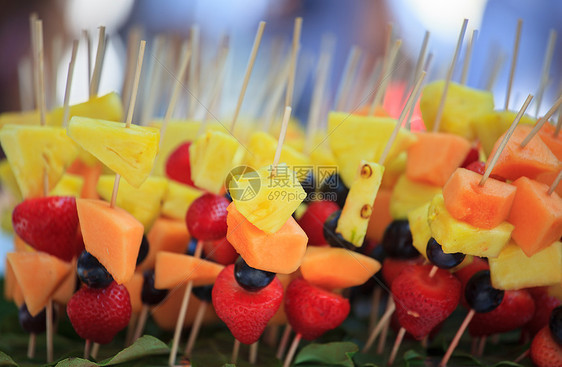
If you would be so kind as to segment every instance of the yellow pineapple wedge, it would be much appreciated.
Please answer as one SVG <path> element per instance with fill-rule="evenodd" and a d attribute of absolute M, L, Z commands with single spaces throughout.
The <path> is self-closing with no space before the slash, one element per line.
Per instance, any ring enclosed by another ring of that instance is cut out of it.
<path fill-rule="evenodd" d="M 5 153 L 22 194 L 23 198 L 40 197 L 44 195 L 44 174 L 48 176 L 48 190 L 53 189 L 62 176 L 65 170 L 74 160 L 77 154 L 77 148 L 73 141 L 68 138 L 64 129 L 58 127 L 11 125 L 6 125 L 0 131 L 0 142 Z"/>
<path fill-rule="evenodd" d="M 474 89 L 457 83 L 450 82 L 448 91 L 440 124 L 440 131 L 456 134 L 461 136 L 469 140 L 473 140 L 475 135 L 470 123 L 476 117 L 492 111 L 494 107 L 493 93 L 487 91 Z M 423 119 L 428 131 L 432 131 L 445 83 L 443 79 L 428 84 L 424 87 L 420 101 L 420 107 Z"/>
<path fill-rule="evenodd" d="M 153 223 L 159 216 L 161 212 L 162 203 L 168 189 L 168 180 L 164 178 L 151 176 L 138 188 L 131 185 L 126 182 L 121 182 L 119 186 L 116 202 L 117 206 L 124 209 L 143 224 L 145 232 L 147 234 Z M 101 198 L 107 201 L 111 201 L 115 176 L 111 175 L 101 175 L 97 184 L 97 191 Z"/>
<path fill-rule="evenodd" d="M 0 161 L 0 182 L 2 189 L 6 191 L 18 202 L 22 201 L 22 195 L 20 190 L 15 176 L 13 172 L 7 159 Z"/>
<path fill-rule="evenodd" d="M 192 202 L 204 193 L 203 191 L 187 185 L 171 180 L 169 180 L 167 192 L 162 205 L 162 215 L 168 217 L 180 220 L 184 220 L 188 209 Z"/>
<path fill-rule="evenodd" d="M 441 187 L 415 182 L 408 179 L 404 173 L 398 179 L 393 190 L 390 202 L 390 212 L 393 219 L 406 219 L 409 212 L 418 208 L 426 203 L 431 201 L 435 195 L 441 193 Z"/>
<path fill-rule="evenodd" d="M 486 156 L 490 154 L 496 142 L 509 128 L 515 119 L 517 112 L 500 110 L 502 111 L 492 111 L 476 117 L 470 121 L 477 138 L 482 145 L 482 148 Z M 534 124 L 537 120 L 525 114 L 519 122 L 521 124 Z"/>
<path fill-rule="evenodd" d="M 84 179 L 82 176 L 71 174 L 65 173 L 62 177 L 57 184 L 49 194 L 51 196 L 67 196 L 80 197 L 84 183 Z"/>
<path fill-rule="evenodd" d="M 428 202 L 421 206 L 416 209 L 409 212 L 407 217 L 409 223 L 413 241 L 413 246 L 427 259 L 426 251 L 428 242 L 431 237 L 431 230 L 428 221 L 428 214 L 430 202 Z"/>
<path fill-rule="evenodd" d="M 290 167 L 283 163 L 277 166 L 276 175 L 272 175 L 272 165 L 265 166 L 255 171 L 247 171 L 229 181 L 229 191 L 237 209 L 248 221 L 263 231 L 269 233 L 275 233 L 282 227 L 305 198 L 306 194 Z"/>
<path fill-rule="evenodd" d="M 247 146 L 246 158 L 245 159 L 246 164 L 256 169 L 268 165 L 273 161 L 277 147 L 277 140 L 271 135 L 265 132 L 260 131 L 252 134 L 249 139 Z M 281 151 L 280 161 L 285 163 L 290 166 L 310 166 L 310 159 L 292 147 L 284 144 Z"/>
<path fill-rule="evenodd" d="M 336 233 L 341 234 L 343 238 L 357 247 L 362 247 L 367 230 L 368 224 L 373 210 L 372 205 L 378 192 L 384 172 L 384 166 L 373 162 L 362 161 L 359 169 L 359 173 L 356 179 L 351 186 L 339 219 L 336 228 Z"/>
<path fill-rule="evenodd" d="M 159 130 L 155 128 L 140 126 L 132 124 L 129 128 L 125 128 L 125 123 L 80 117 L 73 117 L 68 126 L 68 135 L 85 150 L 93 155 L 114 172 L 119 174 L 131 185 L 138 188 L 148 177 L 152 169 L 155 157 L 158 151 L 159 139 Z"/>
<path fill-rule="evenodd" d="M 441 245 L 444 253 L 452 253 L 461 252 L 465 254 L 491 258 L 498 257 L 503 248 L 508 244 L 514 226 L 507 222 L 504 222 L 492 229 L 483 229 L 475 227 L 469 224 L 455 219 L 447 212 L 442 194 L 438 194 L 432 199 L 428 213 L 428 220 L 432 237 Z"/>
<path fill-rule="evenodd" d="M 330 147 L 339 166 L 339 173 L 347 187 L 350 187 L 356 176 L 356 170 L 362 160 L 378 162 L 397 122 L 395 119 L 382 117 L 360 116 L 339 112 L 331 112 L 328 117 L 328 136 Z M 389 162 L 401 152 L 407 150 L 417 139 L 414 134 L 405 129 L 401 128 L 392 146 L 385 163 Z"/>
<path fill-rule="evenodd" d="M 550 246 L 530 257 L 526 256 L 522 250 L 514 242 L 510 242 L 501 252 L 497 258 L 489 258 L 491 280 L 494 288 L 506 290 L 512 290 L 557 284 L 562 283 L 562 242 L 555 242 Z"/>
<path fill-rule="evenodd" d="M 189 148 L 191 171 L 191 178 L 196 186 L 216 194 L 220 193 L 224 187 L 225 180 L 229 172 L 239 164 L 238 153 L 239 149 L 243 149 L 237 139 L 230 134 L 217 131 L 209 131 L 196 139 Z"/>

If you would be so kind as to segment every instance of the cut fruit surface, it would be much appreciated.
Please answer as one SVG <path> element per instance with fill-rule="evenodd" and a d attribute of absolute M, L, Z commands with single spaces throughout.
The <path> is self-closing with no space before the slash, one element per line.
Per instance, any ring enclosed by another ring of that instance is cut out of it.
<path fill-rule="evenodd" d="M 40 252 L 18 252 L 14 253 L 8 253 L 7 257 L 24 297 L 29 313 L 33 316 L 37 315 L 47 304 L 52 295 L 69 274 L 71 270 L 72 265 L 46 253 Z M 34 272 L 29 270 L 34 268 Z"/>
<path fill-rule="evenodd" d="M 61 178 L 54 188 L 50 191 L 49 196 L 67 196 L 80 197 L 84 184 L 84 180 L 81 176 L 65 173 Z"/>
<path fill-rule="evenodd" d="M 141 294 L 143 286 L 144 278 L 142 272 L 135 272 L 132 278 L 128 281 L 123 284 L 127 289 L 129 293 L 131 305 L 131 313 L 135 314 L 140 312 L 143 306 L 141 298 Z"/>
<path fill-rule="evenodd" d="M 390 204 L 392 191 L 380 188 L 373 204 L 373 210 L 369 221 L 366 235 L 367 239 L 378 243 L 382 240 L 384 232 L 388 226 L 393 220 L 390 213 Z"/>
<path fill-rule="evenodd" d="M 184 253 L 187 247 L 190 237 L 184 220 L 176 220 L 161 217 L 156 220 L 147 235 L 147 239 L 149 243 L 149 248 L 147 256 L 143 262 L 138 266 L 138 270 L 142 271 L 154 268 L 156 256 L 157 252 L 164 251 L 178 253 Z"/>
<path fill-rule="evenodd" d="M 81 176 L 84 179 L 81 194 L 81 198 L 94 199 L 99 199 L 99 195 L 97 193 L 97 184 L 98 180 L 101 175 L 103 169 L 102 164 L 98 162 L 92 165 L 85 163 L 81 159 L 76 159 L 67 170 L 67 173 Z"/>
<path fill-rule="evenodd" d="M 170 180 L 168 184 L 168 189 L 162 205 L 162 215 L 179 220 L 184 220 L 188 209 L 192 202 L 203 194 L 205 192 L 193 187 Z"/>
<path fill-rule="evenodd" d="M 428 242 L 432 236 L 430 227 L 428 221 L 428 215 L 430 204 L 429 202 L 408 213 L 408 221 L 410 226 L 410 230 L 412 235 L 412 243 L 414 247 L 418 250 L 423 257 L 427 259 L 426 251 Z"/>
<path fill-rule="evenodd" d="M 81 230 L 86 250 L 95 257 L 107 270 L 118 284 L 122 284 L 130 280 L 134 273 L 137 258 L 142 239 L 144 228 L 142 224 L 130 214 L 123 209 L 117 207 L 111 208 L 107 202 L 89 199 L 77 199 L 77 207 Z"/>
<path fill-rule="evenodd" d="M 261 230 L 248 221 L 237 209 L 233 202 L 227 208 L 228 212 L 227 221 L 228 228 L 227 239 L 246 262 L 249 266 L 261 270 L 284 274 L 290 274 L 297 270 L 301 264 L 305 253 L 308 239 L 305 233 L 295 220 L 291 216 L 277 232 L 270 234 Z"/>
<path fill-rule="evenodd" d="M 71 265 L 71 270 L 66 277 L 58 287 L 52 296 L 53 301 L 58 303 L 62 305 L 66 305 L 76 290 L 78 278 L 76 273 L 74 269 L 76 269 L 76 263 L 74 260 Z"/>
<path fill-rule="evenodd" d="M 200 286 L 213 284 L 217 276 L 225 266 L 188 255 L 161 251 L 156 255 L 155 270 L 155 279 L 154 286 L 158 289 L 170 289 L 192 280 L 194 286 Z"/>
<path fill-rule="evenodd" d="M 398 220 L 407 218 L 409 212 L 418 208 L 428 202 L 431 201 L 434 196 L 441 193 L 441 187 L 412 181 L 410 181 L 405 174 L 400 176 L 394 188 L 390 201 L 390 211 L 392 218 Z"/>
<path fill-rule="evenodd" d="M 277 147 L 277 140 L 271 135 L 265 132 L 260 131 L 252 134 L 248 142 L 245 162 L 250 166 L 256 168 L 265 166 L 269 164 L 273 161 Z M 310 166 L 310 159 L 305 155 L 288 145 L 283 145 L 281 151 L 280 162 L 284 162 L 289 166 Z"/>

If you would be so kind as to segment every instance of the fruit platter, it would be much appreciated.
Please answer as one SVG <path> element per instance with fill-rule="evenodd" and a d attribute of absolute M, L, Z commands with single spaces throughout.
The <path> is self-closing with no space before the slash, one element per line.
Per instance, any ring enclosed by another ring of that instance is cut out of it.
<path fill-rule="evenodd" d="M 0 162 L 2 225 L 13 234 L 13 245 L 6 256 L 0 304 L 0 366 L 364 366 L 562 366 L 562 174 L 561 97 L 551 103 L 545 115 L 531 116 L 528 108 L 536 96 L 530 94 L 514 111 L 508 109 L 523 22 L 514 25 L 515 43 L 505 104 L 502 108 L 490 90 L 468 87 L 466 80 L 474 38 L 463 46 L 468 20 L 463 22 L 445 79 L 429 80 L 432 55 L 426 50 L 430 34 L 426 32 L 417 62 L 408 76 L 393 76 L 403 40 L 389 25 L 385 51 L 365 81 L 358 80 L 357 49 L 352 47 L 335 103 L 322 113 L 333 50 L 325 41 L 318 59 L 308 121 L 297 121 L 292 115 L 301 30 L 306 19 L 295 18 L 291 44 L 282 61 L 275 64 L 264 82 L 270 85 L 264 115 L 250 120 L 240 113 L 248 87 L 258 55 L 268 52 L 262 41 L 267 23 L 259 22 L 235 107 L 219 120 L 210 110 L 220 103 L 230 44 L 227 36 L 218 45 L 203 45 L 196 26 L 178 49 L 174 79 L 166 93 L 165 117 L 139 120 L 134 105 L 155 103 L 138 95 L 140 77 L 145 71 L 147 41 L 130 36 L 125 90 L 98 96 L 106 29 L 101 25 L 88 100 L 70 106 L 69 98 L 79 41 L 73 41 L 63 106 L 47 111 L 42 21 L 31 15 L 34 110 L 0 113 L 0 144 L 6 158 Z M 191 87 L 198 69 L 211 68 L 205 117 L 173 118 L 183 88 Z M 202 47 L 215 48 L 213 64 L 201 65 Z M 461 81 L 452 77 L 466 46 Z M 355 100 L 364 83 L 369 95 Z M 391 103 L 401 106 L 396 114 L 388 111 Z"/>

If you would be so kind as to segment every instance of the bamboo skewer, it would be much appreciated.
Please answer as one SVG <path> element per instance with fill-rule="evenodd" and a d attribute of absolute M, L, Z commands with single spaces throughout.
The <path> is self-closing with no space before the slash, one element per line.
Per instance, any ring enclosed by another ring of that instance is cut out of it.
<path fill-rule="evenodd" d="M 533 128 L 525 138 L 520 145 L 523 149 L 530 141 L 539 131 L 548 120 L 548 119 L 554 115 L 554 114 L 562 104 L 562 95 L 558 99 L 545 115 L 538 120 Z"/>
<path fill-rule="evenodd" d="M 33 359 L 35 355 L 36 344 L 37 334 L 35 333 L 30 333 L 29 337 L 27 353 L 27 358 L 29 359 Z"/>
<path fill-rule="evenodd" d="M 276 358 L 281 360 L 288 344 L 289 339 L 292 329 L 289 323 L 287 323 L 284 330 L 277 350 L 276 357 Z"/>
<path fill-rule="evenodd" d="M 549 73 L 551 66 L 555 46 L 557 37 L 557 33 L 553 28 L 550 32 L 544 59 L 539 89 L 536 96 L 536 103 L 535 116 L 538 117 L 543 98 L 544 92 L 548 83 L 549 77 Z"/>
<path fill-rule="evenodd" d="M 393 71 L 395 61 L 402 43 L 402 40 L 398 39 L 394 44 L 383 64 L 383 69 L 379 79 L 379 83 L 378 88 L 370 108 L 369 115 L 373 115 L 377 107 L 381 106 L 383 103 L 384 97 L 388 83 Z"/>
<path fill-rule="evenodd" d="M 291 114 L 292 108 L 289 106 L 285 107 L 280 133 L 275 154 L 272 166 L 272 176 L 275 176 L 277 167 L 279 163 L 282 148 L 286 134 L 288 124 Z"/>
<path fill-rule="evenodd" d="M 98 41 L 96 56 L 93 72 L 91 79 L 89 92 L 90 98 L 97 96 L 98 93 L 101 74 L 105 52 L 105 42 L 106 44 L 105 27 L 103 26 L 99 26 Z"/>
<path fill-rule="evenodd" d="M 51 45 L 50 70 L 50 89 L 49 108 L 54 108 L 57 104 L 57 89 L 58 91 L 57 82 L 59 61 L 61 60 L 61 57 L 63 45 L 62 35 L 58 34 L 53 38 Z"/>
<path fill-rule="evenodd" d="M 396 337 L 388 362 L 388 366 L 390 366 L 393 364 L 400 346 L 407 330 L 403 327 L 401 327 Z"/>
<path fill-rule="evenodd" d="M 298 345 L 302 337 L 300 333 L 297 333 L 295 337 L 292 342 L 284 362 L 283 367 L 289 367 L 298 347 Z"/>
<path fill-rule="evenodd" d="M 155 106 L 159 96 L 161 81 L 161 77 L 163 69 L 160 65 L 158 57 L 164 54 L 164 49 L 166 44 L 164 35 L 159 34 L 154 37 L 152 57 L 153 61 L 148 74 L 150 75 L 147 90 L 146 97 L 144 100 L 141 118 L 141 124 L 147 124 L 153 118 Z"/>
<path fill-rule="evenodd" d="M 240 341 L 236 339 L 235 339 L 232 352 L 231 359 L 231 364 L 236 364 L 238 358 L 240 347 Z"/>
<path fill-rule="evenodd" d="M 381 334 L 377 347 L 376 353 L 380 355 L 383 354 L 385 347 L 387 339 L 387 335 L 390 327 L 390 317 L 394 311 L 391 311 L 385 322 L 379 321 L 382 325 L 382 329 Z M 391 294 L 389 294 L 388 297 L 385 314 L 391 309 L 395 306 L 393 298 Z"/>
<path fill-rule="evenodd" d="M 30 32 L 31 49 L 32 77 L 33 90 L 32 97 L 32 104 L 37 110 L 39 107 L 39 102 L 40 94 L 38 69 L 39 70 L 38 64 L 37 43 L 36 23 L 38 19 L 37 13 L 32 13 L 29 18 Z"/>
<path fill-rule="evenodd" d="M 69 117 L 70 113 L 69 104 L 71 89 L 73 76 L 74 74 L 74 70 L 76 59 L 78 45 L 78 41 L 74 39 L 72 48 L 71 59 L 69 65 L 66 84 L 65 91 L 63 109 L 64 107 L 64 112 L 62 126 L 65 127 L 68 125 Z"/>
<path fill-rule="evenodd" d="M 250 345 L 249 363 L 253 365 L 255 365 L 257 361 L 258 351 L 259 342 L 257 341 Z"/>
<path fill-rule="evenodd" d="M 415 65 L 413 74 L 406 87 L 404 90 L 403 95 L 401 101 L 404 101 L 407 97 L 408 93 L 410 89 L 415 83 L 424 66 L 424 63 L 426 58 L 427 48 L 430 36 L 430 32 L 426 30 L 424 36 L 418 57 Z"/>
<path fill-rule="evenodd" d="M 476 41 L 478 36 L 478 32 L 477 30 L 473 30 L 472 36 L 470 41 L 467 47 L 466 53 L 464 59 L 462 72 L 461 77 L 461 81 L 460 81 L 462 85 L 466 85 L 468 76 L 468 73 L 470 65 L 472 55 L 474 44 Z"/>
<path fill-rule="evenodd" d="M 475 313 L 474 309 L 471 309 L 463 321 L 461 325 L 444 356 L 439 365 L 439 367 L 445 367 L 452 354 L 454 350 L 458 344 L 462 335 L 468 326 L 473 317 L 474 317 Z"/>
<path fill-rule="evenodd" d="M 336 107 L 335 107 L 337 111 L 343 111 L 350 93 L 354 75 L 355 75 L 362 53 L 362 49 L 355 45 L 350 49 L 340 84 L 336 99 Z"/>
<path fill-rule="evenodd" d="M 506 98 L 504 108 L 507 111 L 509 107 L 510 96 L 514 77 L 519 49 L 521 35 L 522 25 L 522 19 L 519 19 L 517 23 L 516 35 L 514 43 L 513 53 L 512 58 L 506 94 Z"/>
<path fill-rule="evenodd" d="M 226 73 L 226 62 L 230 50 L 229 45 L 229 40 L 226 36 L 223 41 L 220 49 L 216 67 L 218 74 L 212 89 L 209 100 L 208 107 L 199 132 L 198 135 L 205 131 L 206 124 L 210 119 L 215 106 L 220 98 L 223 85 Z"/>
<path fill-rule="evenodd" d="M 198 25 L 193 25 L 190 30 L 190 44 L 192 59 L 189 70 L 189 76 L 188 85 L 190 90 L 189 113 L 189 118 L 195 118 L 195 112 L 197 104 L 197 97 L 199 94 L 199 82 L 198 63 L 200 56 L 200 30 Z"/>
<path fill-rule="evenodd" d="M 86 42 L 87 60 L 87 74 L 88 92 L 90 91 L 91 83 L 91 74 L 92 70 L 91 65 L 91 39 L 88 30 L 85 29 L 81 31 Z"/>
<path fill-rule="evenodd" d="M 420 97 L 422 91 L 421 87 L 417 93 L 414 97 L 413 101 L 412 106 L 409 111 L 405 122 L 405 128 L 408 130 L 412 129 L 411 128 L 411 119 L 413 115 L 416 105 L 416 103 Z M 432 60 L 433 58 L 433 53 L 429 53 L 426 60 L 424 70 L 428 73 L 430 69 Z"/>
<path fill-rule="evenodd" d="M 191 358 L 191 356 L 195 342 L 202 324 L 207 308 L 209 304 L 206 302 L 201 302 L 192 325 L 189 337 L 185 348 L 184 355 L 187 358 Z"/>
<path fill-rule="evenodd" d="M 285 99 L 285 107 L 293 105 L 292 104 L 294 89 L 296 69 L 298 53 L 302 26 L 302 17 L 297 17 L 294 22 L 293 41 L 292 43 L 291 60 L 289 72 L 289 78 L 287 84 L 286 94 Z"/>
<path fill-rule="evenodd" d="M 374 342 L 378 336 L 383 330 L 386 324 L 387 325 L 390 320 L 390 318 L 394 312 L 396 307 L 391 294 L 388 300 L 386 309 L 384 313 L 373 330 L 371 332 L 362 351 L 365 354 L 371 347 Z"/>

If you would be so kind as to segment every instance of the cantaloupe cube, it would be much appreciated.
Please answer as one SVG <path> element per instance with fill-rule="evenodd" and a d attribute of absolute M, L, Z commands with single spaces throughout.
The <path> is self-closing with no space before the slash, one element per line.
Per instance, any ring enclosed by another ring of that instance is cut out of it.
<path fill-rule="evenodd" d="M 538 182 L 545 184 L 549 187 L 553 184 L 555 180 L 558 175 L 558 172 L 549 172 L 547 173 L 543 173 L 538 175 L 535 179 Z M 560 196 L 562 197 L 562 185 L 557 185 L 554 191 L 555 192 Z"/>
<path fill-rule="evenodd" d="M 161 251 L 156 255 L 155 270 L 155 279 L 154 286 L 158 289 L 170 289 L 192 280 L 194 286 L 200 286 L 213 284 L 216 278 L 225 266 L 188 255 L 169 252 Z"/>
<path fill-rule="evenodd" d="M 315 285 L 329 289 L 347 288 L 360 285 L 364 283 L 368 280 L 380 269 L 381 265 L 379 262 L 367 256 L 342 248 L 310 246 L 307 249 L 300 268 L 301 273 L 304 279 Z"/>
<path fill-rule="evenodd" d="M 153 223 L 160 214 L 163 200 L 167 193 L 168 187 L 168 179 L 161 177 L 149 177 L 137 188 L 125 182 L 120 183 L 117 196 L 116 205 L 124 209 L 132 215 L 143 224 L 146 233 L 149 231 Z M 102 175 L 98 181 L 97 187 L 98 193 L 104 200 L 109 201 L 111 200 L 115 178 L 113 175 Z"/>
<path fill-rule="evenodd" d="M 443 188 L 443 194 L 445 206 L 453 218 L 467 223 L 479 228 L 490 229 L 495 227 L 507 220 L 515 195 L 516 187 L 507 183 L 491 178 L 487 179 L 483 186 L 479 185 L 482 177 L 480 174 L 463 168 L 458 168 L 449 179 Z"/>
<path fill-rule="evenodd" d="M 120 175 L 134 187 L 139 187 L 149 175 L 152 169 L 155 157 L 158 151 L 160 132 L 155 128 L 131 124 L 130 128 L 125 128 L 125 123 L 74 116 L 70 121 L 67 129 L 69 136 L 84 149 L 93 155 L 109 168 Z"/>
<path fill-rule="evenodd" d="M 204 193 L 204 191 L 195 188 L 169 179 L 167 192 L 163 200 L 161 214 L 167 217 L 184 221 L 186 216 L 187 211 L 192 202 Z"/>
<path fill-rule="evenodd" d="M 291 216 L 278 231 L 272 234 L 264 232 L 255 226 L 243 215 L 238 210 L 233 202 L 228 207 L 227 225 L 228 225 L 227 239 L 246 262 L 249 266 L 262 270 L 284 274 L 290 274 L 297 270 L 301 264 L 306 250 L 308 239 L 305 233 L 302 229 Z"/>
<path fill-rule="evenodd" d="M 562 160 L 562 134 L 555 134 L 555 126 L 548 122 L 547 121 L 539 131 L 538 135 L 545 144 L 558 159 L 558 160 Z"/>
<path fill-rule="evenodd" d="M 385 229 L 393 221 L 390 211 L 390 204 L 392 191 L 390 190 L 380 188 L 378 193 L 374 201 L 372 212 L 368 225 L 366 236 L 369 240 L 379 243 L 382 239 Z"/>
<path fill-rule="evenodd" d="M 381 184 L 381 189 L 393 190 L 399 178 L 405 173 L 407 161 L 408 156 L 407 151 L 403 151 L 385 165 L 385 172 Z"/>
<path fill-rule="evenodd" d="M 498 160 L 492 170 L 492 174 L 502 177 L 509 180 L 514 180 L 523 176 L 533 178 L 542 173 L 549 172 L 558 172 L 562 167 L 561 163 L 539 137 L 535 136 L 530 141 L 523 149 L 520 145 L 532 129 L 532 127 L 527 125 L 518 125 L 514 131 L 507 144 L 501 153 Z M 504 134 L 497 140 L 485 166 L 489 165 L 494 154 L 503 139 Z"/>
<path fill-rule="evenodd" d="M 489 259 L 491 280 L 494 288 L 508 290 L 512 290 L 556 284 L 562 282 L 562 242 L 556 242 L 529 257 L 514 243 L 512 242 L 505 247 L 497 258 Z"/>
<path fill-rule="evenodd" d="M 21 288 L 29 313 L 33 316 L 37 315 L 47 304 L 55 291 L 66 278 L 71 270 L 72 265 L 46 253 L 45 252 L 22 252 L 8 253 L 7 258 L 11 266 L 18 283 Z"/>
<path fill-rule="evenodd" d="M 394 188 L 390 201 L 390 212 L 393 219 L 406 219 L 409 212 L 418 208 L 428 202 L 431 201 L 434 196 L 441 193 L 441 187 L 412 181 L 410 181 L 405 174 L 400 176 Z"/>
<path fill-rule="evenodd" d="M 525 177 L 521 177 L 512 183 L 517 189 L 508 221 L 515 226 L 512 235 L 514 241 L 528 256 L 532 256 L 561 238 L 562 234 L 562 200 L 557 193 L 547 194 L 548 186 Z"/>
<path fill-rule="evenodd" d="M 144 278 L 142 272 L 135 272 L 132 278 L 128 281 L 123 284 L 127 289 L 129 293 L 131 305 L 131 312 L 136 314 L 140 312 L 142 308 L 142 303 L 141 294 L 143 286 Z"/>
<path fill-rule="evenodd" d="M 75 270 L 76 268 L 76 262 L 74 259 L 71 266 L 71 270 L 61 284 L 53 294 L 52 297 L 53 301 L 58 303 L 62 305 L 66 305 L 72 296 L 75 292 L 77 283 L 77 275 Z"/>
<path fill-rule="evenodd" d="M 67 173 L 81 176 L 84 180 L 80 197 L 90 199 L 99 199 L 99 196 L 97 192 L 97 183 L 101 174 L 103 169 L 102 164 L 98 162 L 92 165 L 86 163 L 79 159 L 76 159 L 67 170 Z"/>
<path fill-rule="evenodd" d="M 471 143 L 466 139 L 456 135 L 447 133 L 441 133 L 426 132 L 417 134 L 418 141 L 408 148 L 408 157 L 406 167 L 406 176 L 412 181 L 425 183 L 436 186 L 443 186 L 456 169 L 463 163 L 471 147 Z"/>
<path fill-rule="evenodd" d="M 428 220 L 432 237 L 440 244 L 445 253 L 452 253 L 461 252 L 465 254 L 491 258 L 497 257 L 501 251 L 508 243 L 514 226 L 506 221 L 496 227 L 491 229 L 484 229 L 475 227 L 469 224 L 455 219 L 448 212 L 444 204 L 444 200 L 442 195 L 436 195 L 431 202 L 428 213 Z"/>
<path fill-rule="evenodd" d="M 51 191 L 49 194 L 51 196 L 67 196 L 80 197 L 81 195 L 84 183 L 84 178 L 78 175 L 71 174 L 65 173 L 55 187 Z"/>
<path fill-rule="evenodd" d="M 427 259 L 426 251 L 428 242 L 432 236 L 430 227 L 428 221 L 428 215 L 430 204 L 428 201 L 427 203 L 414 210 L 410 211 L 408 214 L 408 221 L 410 226 L 410 230 L 412 235 L 413 245 L 418 251 L 423 256 Z"/>
<path fill-rule="evenodd" d="M 190 237 L 185 221 L 186 220 L 178 220 L 160 217 L 156 220 L 147 235 L 147 239 L 149 243 L 149 250 L 145 259 L 138 267 L 139 272 L 149 269 L 153 269 L 155 264 L 156 254 L 161 251 L 180 253 L 184 253 L 189 243 Z"/>
<path fill-rule="evenodd" d="M 107 202 L 89 199 L 77 199 L 76 204 L 83 238 L 86 250 L 92 254 L 107 270 L 118 284 L 122 284 L 128 281 L 133 276 L 144 230 L 143 225 L 129 213 L 118 207 L 111 208 Z"/>
<path fill-rule="evenodd" d="M 10 264 L 10 263 L 6 257 L 5 263 L 4 284 L 4 296 L 5 300 L 9 301 L 13 301 L 17 305 L 18 309 L 24 302 L 23 294 Z"/>

